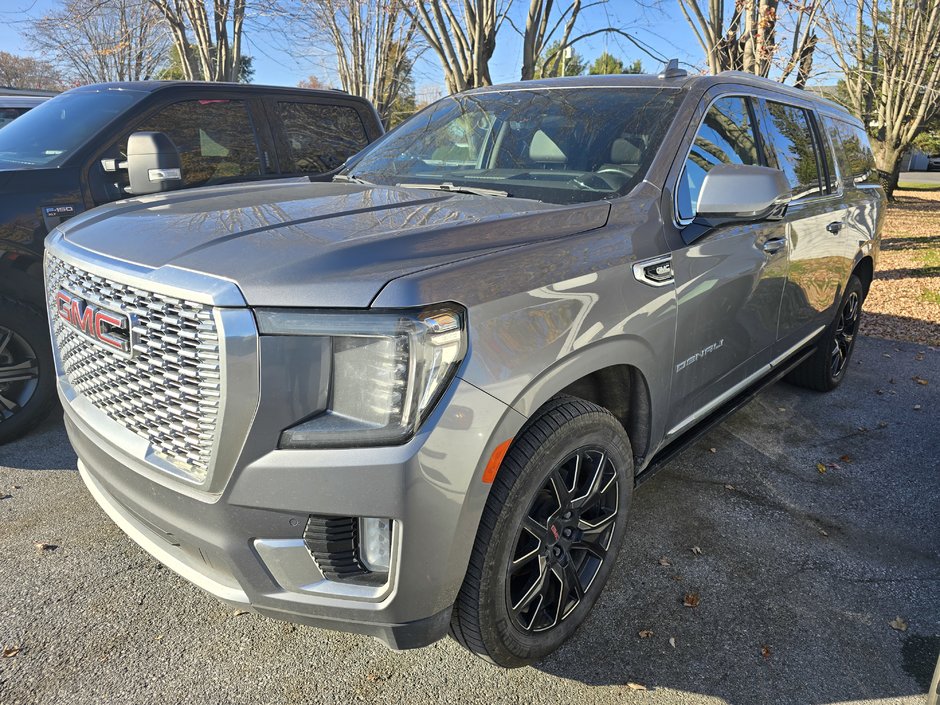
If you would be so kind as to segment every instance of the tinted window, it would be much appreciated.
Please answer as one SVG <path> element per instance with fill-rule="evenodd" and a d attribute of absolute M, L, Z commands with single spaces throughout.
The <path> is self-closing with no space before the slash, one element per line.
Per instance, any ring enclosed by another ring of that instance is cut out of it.
<path fill-rule="evenodd" d="M 253 128 L 246 104 L 241 100 L 209 99 L 184 101 L 170 105 L 145 120 L 132 131 L 160 131 L 168 135 L 180 151 L 184 186 L 189 187 L 223 182 L 235 178 L 261 174 L 261 165 Z M 127 135 L 122 142 L 122 153 L 126 155 Z"/>
<path fill-rule="evenodd" d="M 870 146 L 869 138 L 862 128 L 841 121 L 828 118 L 824 118 L 825 124 L 834 142 L 841 143 L 842 151 L 844 155 L 842 167 L 847 180 L 857 185 L 878 185 L 880 182 L 874 156 Z"/>
<path fill-rule="evenodd" d="M 105 126 L 146 94 L 133 91 L 77 91 L 62 94 L 42 103 L 0 130 L 0 166 L 7 168 L 30 168 L 60 165 L 78 148 Z"/>
<path fill-rule="evenodd" d="M 29 110 L 29 108 L 21 107 L 15 108 L 0 108 L 0 127 L 2 127 L 9 123 Z"/>
<path fill-rule="evenodd" d="M 839 144 L 839 140 L 827 129 L 825 134 L 818 134 L 823 144 L 823 152 L 825 157 L 826 169 L 828 176 L 829 193 L 838 193 L 841 188 L 841 184 L 839 176 L 839 171 L 836 166 L 833 154 L 833 149 Z M 817 121 L 817 126 L 822 132 L 823 126 Z"/>
<path fill-rule="evenodd" d="M 292 102 L 277 102 L 277 111 L 284 129 L 294 168 L 290 170 L 306 173 L 324 173 L 337 168 L 368 144 L 368 138 L 358 112 L 353 108 L 345 106 Z"/>
<path fill-rule="evenodd" d="M 746 100 L 740 97 L 728 97 L 716 100 L 709 109 L 697 133 L 678 184 L 677 202 L 680 218 L 687 219 L 694 217 L 699 195 L 706 175 L 712 167 L 721 164 L 759 165 L 760 161 L 754 127 Z"/>
<path fill-rule="evenodd" d="M 673 89 L 617 88 L 566 88 L 550 90 L 538 89 L 497 90 L 447 97 L 417 114 L 368 148 L 351 163 L 348 173 L 374 183 L 438 186 L 442 184 L 489 189 L 512 197 L 535 199 L 551 203 L 572 203 L 612 198 L 626 193 L 642 180 L 672 120 L 679 94 Z"/>
<path fill-rule="evenodd" d="M 768 101 L 769 128 L 768 141 L 772 148 L 772 165 L 782 170 L 788 178 L 794 199 L 819 195 L 821 191 L 819 168 L 814 146 L 813 136 L 807 112 L 801 108 Z"/>

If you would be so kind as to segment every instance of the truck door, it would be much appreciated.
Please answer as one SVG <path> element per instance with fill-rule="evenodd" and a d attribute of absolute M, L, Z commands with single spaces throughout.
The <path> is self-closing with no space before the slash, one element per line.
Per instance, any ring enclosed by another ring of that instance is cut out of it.
<path fill-rule="evenodd" d="M 780 220 L 722 226 L 709 230 L 690 243 L 673 251 L 672 260 L 678 303 L 676 342 L 668 438 L 677 436 L 721 403 L 723 395 L 731 395 L 747 378 L 771 359 L 777 335 L 777 319 L 787 271 L 786 224 Z M 677 222 L 686 228 L 692 223 L 700 189 L 708 170 L 719 164 L 766 165 L 752 98 L 741 96 L 723 96 L 709 104 L 675 184 Z M 691 229 L 683 237 L 691 239 Z"/>

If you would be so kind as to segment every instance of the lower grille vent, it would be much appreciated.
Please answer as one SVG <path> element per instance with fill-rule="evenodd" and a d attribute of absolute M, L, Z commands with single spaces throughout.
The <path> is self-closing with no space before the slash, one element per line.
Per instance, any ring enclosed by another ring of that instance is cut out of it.
<path fill-rule="evenodd" d="M 328 580 L 370 585 L 379 584 L 385 582 L 385 576 L 376 574 L 368 570 L 360 560 L 359 545 L 359 522 L 357 517 L 345 517 L 309 515 L 303 536 L 307 548 L 324 577 Z"/>

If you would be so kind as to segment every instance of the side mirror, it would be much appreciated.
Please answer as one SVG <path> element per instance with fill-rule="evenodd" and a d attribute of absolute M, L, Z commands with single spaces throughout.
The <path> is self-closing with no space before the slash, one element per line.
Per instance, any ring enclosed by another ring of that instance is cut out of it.
<path fill-rule="evenodd" d="M 700 192 L 697 207 L 697 218 L 713 222 L 756 221 L 782 216 L 791 198 L 791 188 L 785 175 L 781 170 L 759 166 L 723 164 L 714 167 L 707 173 Z"/>
<path fill-rule="evenodd" d="M 170 191 L 181 188 L 182 184 L 181 163 L 179 152 L 170 138 L 162 132 L 135 132 L 130 135 L 128 141 L 126 166 L 128 171 L 129 185 L 125 190 L 132 195 L 140 195 Z"/>

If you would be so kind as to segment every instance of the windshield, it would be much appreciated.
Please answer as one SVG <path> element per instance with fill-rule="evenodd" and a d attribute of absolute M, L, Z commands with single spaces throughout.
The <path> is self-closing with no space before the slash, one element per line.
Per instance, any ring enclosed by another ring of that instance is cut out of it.
<path fill-rule="evenodd" d="M 113 118 L 146 95 L 140 92 L 112 91 L 81 91 L 62 94 L 39 105 L 9 124 L 0 129 L 0 168 L 32 168 L 57 166 L 63 163 L 75 150 Z"/>
<path fill-rule="evenodd" d="M 467 94 L 445 98 L 414 117 L 364 151 L 345 172 L 345 176 L 378 184 L 433 187 L 451 190 L 486 188 L 505 195 L 562 204 L 610 198 L 626 193 L 643 178 L 675 113 L 679 93 L 675 89 L 609 88 L 521 89 Z"/>

